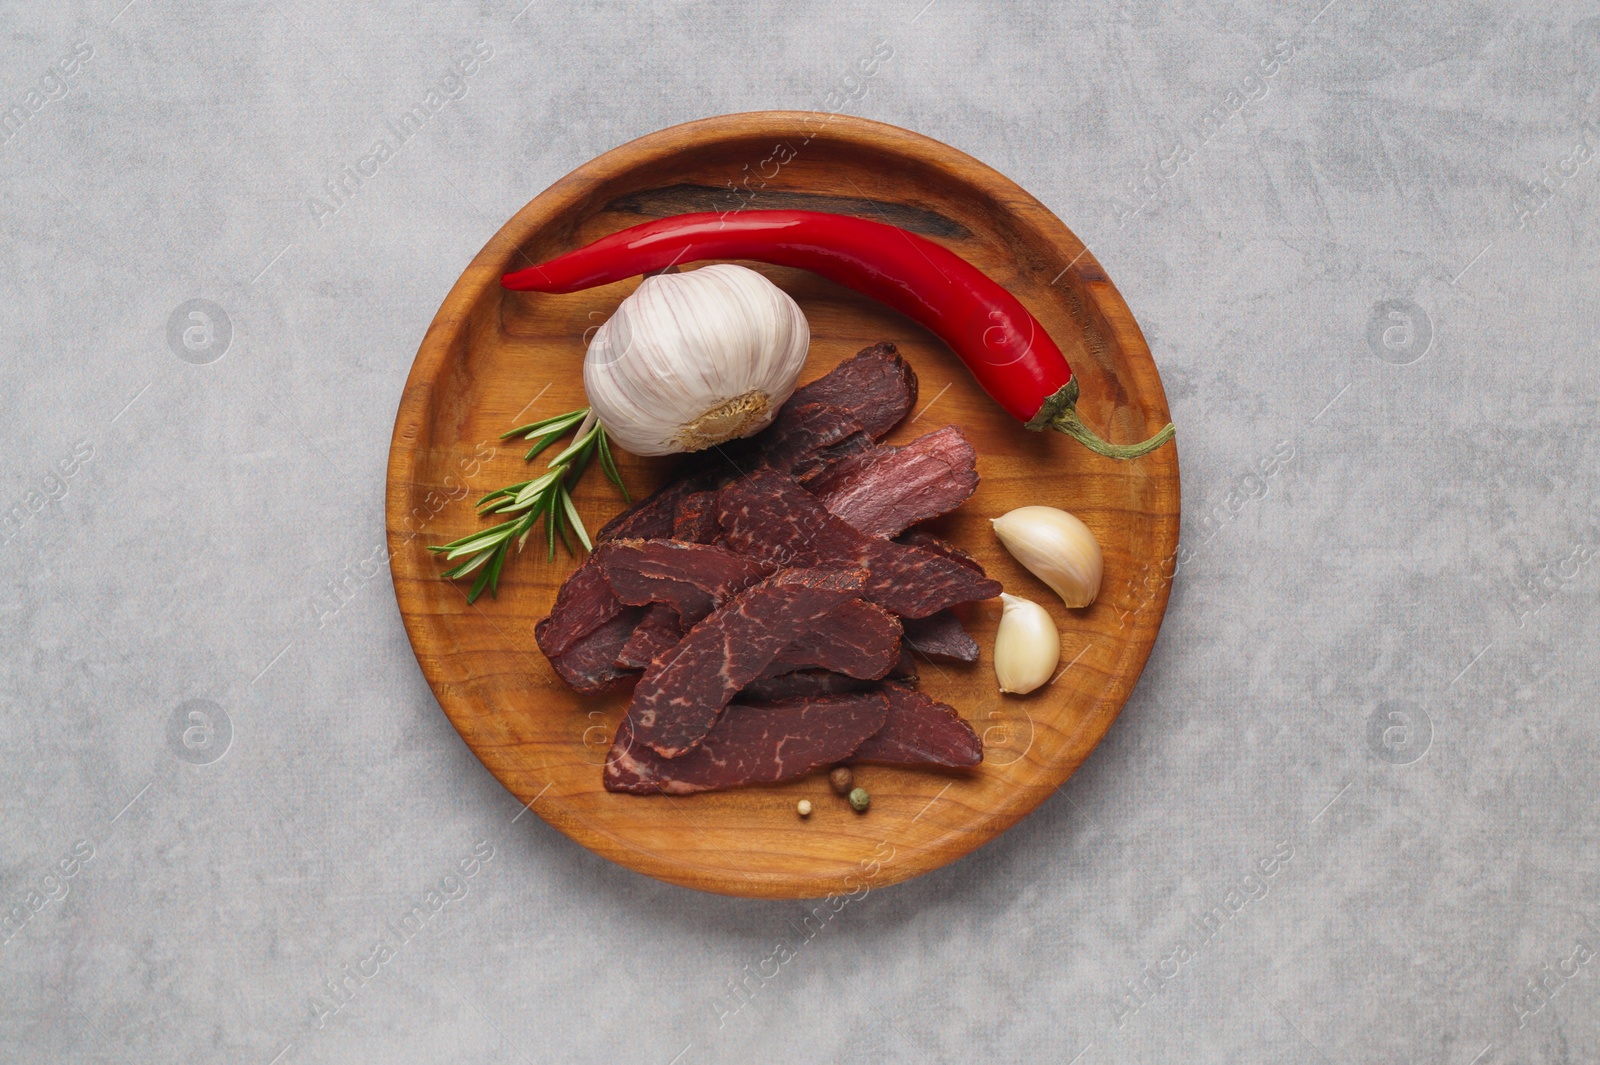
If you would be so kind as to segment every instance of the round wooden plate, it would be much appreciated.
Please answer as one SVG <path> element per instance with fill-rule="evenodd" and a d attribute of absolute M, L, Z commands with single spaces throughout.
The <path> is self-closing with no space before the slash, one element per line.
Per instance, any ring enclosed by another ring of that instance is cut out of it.
<path fill-rule="evenodd" d="M 979 450 L 980 489 L 961 509 L 929 527 L 974 554 L 1007 590 L 1045 604 L 1062 630 L 1062 673 L 1031 697 L 1001 696 L 990 659 L 1000 601 L 974 604 L 965 617 L 984 657 L 971 667 L 922 663 L 922 690 L 958 708 L 984 738 L 985 762 L 969 774 L 864 766 L 856 777 L 873 795 L 869 813 L 855 815 L 818 774 L 798 782 L 680 798 L 619 795 L 602 790 L 601 766 L 627 696 L 580 698 L 557 679 L 531 636 L 576 560 L 561 553 L 552 564 L 535 544 L 506 563 L 498 596 L 467 605 L 465 583 L 442 580 L 440 562 L 424 549 L 484 527 L 473 506 L 483 492 L 532 476 L 519 448 L 499 439 L 512 426 L 585 405 L 580 367 L 589 334 L 637 284 L 636 279 L 567 296 L 504 292 L 500 275 L 649 219 L 693 211 L 800 207 L 877 219 L 923 234 L 964 256 L 1020 298 L 1058 341 L 1082 382 L 1081 412 L 1105 437 L 1122 443 L 1146 438 L 1169 420 L 1165 397 L 1146 343 L 1121 297 L 1081 241 L 1041 204 L 999 173 L 942 143 L 886 124 L 808 112 L 763 112 L 719 117 L 670 128 L 604 153 L 539 194 L 497 233 L 461 275 L 424 337 L 399 405 L 388 470 L 387 526 L 397 600 L 419 663 L 446 714 L 482 762 L 524 804 L 579 844 L 631 869 L 693 889 L 753 897 L 814 898 L 894 883 L 942 866 L 993 839 L 1044 800 L 1076 770 L 1112 724 L 1146 662 L 1165 610 L 1180 526 L 1177 449 L 1122 463 L 1097 457 L 1058 433 L 1029 433 L 986 396 L 943 343 L 894 312 L 808 273 L 753 264 L 798 300 L 811 324 L 812 344 L 804 382 L 879 339 L 894 341 L 919 373 L 922 393 L 913 415 L 888 438 L 899 443 L 950 423 L 960 426 Z M 1105 581 L 1096 605 L 1074 612 L 1009 557 L 990 531 L 989 519 L 1023 504 L 1052 504 L 1077 514 L 1096 534 L 1105 552 Z M 591 532 L 623 507 L 615 489 L 591 469 L 574 495 Z M 664 481 L 674 463 L 617 454 L 623 475 L 636 497 Z M 794 811 L 799 798 L 811 798 L 816 813 L 802 821 Z"/>

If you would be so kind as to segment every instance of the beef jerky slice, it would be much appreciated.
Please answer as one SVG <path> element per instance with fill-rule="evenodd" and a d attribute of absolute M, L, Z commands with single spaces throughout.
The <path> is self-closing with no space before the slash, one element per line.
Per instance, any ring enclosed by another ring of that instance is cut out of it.
<path fill-rule="evenodd" d="M 783 650 L 763 674 L 763 678 L 802 669 L 820 669 L 870 681 L 892 673 L 901 656 L 900 621 L 881 607 L 853 598 L 841 604 Z M 665 603 L 653 603 L 616 659 L 622 668 L 647 668 L 653 659 L 674 647 L 693 626 Z"/>
<path fill-rule="evenodd" d="M 841 604 L 800 634 L 776 657 L 762 675 L 769 676 L 804 668 L 820 668 L 862 679 L 878 679 L 888 674 L 900 658 L 901 642 L 901 622 L 880 606 L 858 599 L 851 599 Z"/>
<path fill-rule="evenodd" d="M 614 540 L 596 548 L 602 572 L 611 590 L 623 604 L 642 606 L 653 602 L 669 604 L 691 626 L 730 598 L 770 574 L 775 567 L 717 546 L 689 543 L 668 539 L 634 540 Z"/>
<path fill-rule="evenodd" d="M 973 556 L 945 540 L 919 529 L 914 529 L 894 538 L 895 542 L 924 549 L 961 563 L 980 573 L 984 573 L 982 566 Z"/>
<path fill-rule="evenodd" d="M 676 644 L 689 629 L 722 603 L 769 573 L 771 567 L 721 548 L 666 540 L 637 541 L 623 540 L 599 546 L 603 569 L 620 599 L 630 605 L 654 604 L 617 660 L 621 666 L 643 667 Z M 767 670 L 769 674 L 811 667 L 824 668 L 866 679 L 884 676 L 899 655 L 900 622 L 882 608 L 854 598 L 841 604 L 810 629 L 802 630 Z"/>
<path fill-rule="evenodd" d="M 536 640 L 547 657 L 554 657 L 567 651 L 573 643 L 622 613 L 623 605 L 614 595 L 596 556 L 592 554 L 569 575 L 561 587 L 549 616 L 541 620 L 535 627 Z"/>
<path fill-rule="evenodd" d="M 634 690 L 628 713 L 636 739 L 667 758 L 677 757 L 696 747 L 713 727 L 726 705 L 739 690 L 761 675 L 799 631 L 804 631 L 847 599 L 859 596 L 864 575 L 859 572 L 817 569 L 785 569 L 738 595 L 693 628 L 672 650 L 653 661 Z"/>
<path fill-rule="evenodd" d="M 873 451 L 879 445 L 863 430 L 847 436 L 838 443 L 821 449 L 795 462 L 789 472 L 796 481 L 808 487 L 816 480 L 827 475 L 842 463 L 851 461 L 861 454 Z"/>
<path fill-rule="evenodd" d="M 630 717 L 622 720 L 603 774 L 605 789 L 616 792 L 681 795 L 752 784 L 776 783 L 791 780 L 844 759 L 885 724 L 888 700 L 878 692 L 731 706 L 696 748 L 677 758 L 667 760 L 638 739 Z"/>
<path fill-rule="evenodd" d="M 815 476 L 826 471 L 839 461 L 857 452 L 874 447 L 874 441 L 853 414 L 830 405 L 815 403 L 799 405 L 788 403 L 769 427 L 754 436 L 722 445 L 709 453 L 723 464 L 725 481 L 760 466 L 770 466 L 799 478 Z"/>
<path fill-rule="evenodd" d="M 957 427 L 949 426 L 923 436 L 902 447 L 879 446 L 856 454 L 805 485 L 830 511 L 867 535 L 891 538 L 916 523 L 953 511 L 970 497 L 978 485 L 975 451 Z"/>
<path fill-rule="evenodd" d="M 902 641 L 900 658 L 888 676 L 892 679 L 914 684 L 919 680 L 914 654 L 909 645 Z"/>
<path fill-rule="evenodd" d="M 983 757 L 982 743 L 970 725 L 952 708 L 903 685 L 890 682 L 882 689 L 890 704 L 884 728 L 860 745 L 850 760 L 856 762 L 963 768 L 979 765 Z"/>
<path fill-rule="evenodd" d="M 819 669 L 803 669 L 753 681 L 742 690 L 739 696 L 739 702 L 756 702 L 779 701 L 794 698 L 844 694 L 876 689 L 876 682 L 859 680 L 842 674 Z"/>
<path fill-rule="evenodd" d="M 781 409 L 774 423 L 747 443 L 710 450 L 687 459 L 687 469 L 652 494 L 625 509 L 595 533 L 595 542 L 617 538 L 651 538 L 672 536 L 678 503 L 688 494 L 718 487 L 722 481 L 756 465 L 766 449 L 785 450 L 797 461 L 805 457 L 787 435 L 803 425 L 807 432 L 819 433 L 815 447 L 847 446 L 856 429 L 878 438 L 905 417 L 917 399 L 917 380 L 914 371 L 899 355 L 893 344 L 884 342 L 864 349 L 820 378 L 795 391 Z M 820 419 L 818 411 L 801 415 L 800 408 L 820 404 L 835 408 L 838 415 Z"/>
<path fill-rule="evenodd" d="M 671 534 L 672 539 L 689 543 L 711 544 L 721 535 L 720 526 L 717 522 L 715 505 L 716 493 L 713 489 L 689 494 L 678 502 Z"/>
<path fill-rule="evenodd" d="M 822 377 L 796 390 L 786 405 L 797 407 L 807 404 L 824 403 L 840 409 L 855 417 L 872 437 L 880 438 L 901 421 L 915 405 L 918 389 L 917 375 L 900 355 L 893 343 L 881 342 L 863 349 Z"/>
<path fill-rule="evenodd" d="M 671 536 L 679 505 L 688 495 L 717 487 L 736 471 L 714 458 L 695 456 L 686 463 L 689 468 L 648 496 L 630 505 L 604 525 L 593 537 L 594 543 L 621 538 L 654 538 Z"/>
<path fill-rule="evenodd" d="M 935 661 L 971 663 L 979 659 L 979 645 L 965 630 L 960 620 L 947 609 L 921 619 L 906 619 L 903 623 L 903 642 L 915 653 Z"/>
<path fill-rule="evenodd" d="M 904 625 L 903 645 L 933 661 L 975 662 L 979 655 L 979 648 L 957 617 L 949 611 L 942 611 L 923 619 L 913 619 Z M 914 529 L 896 538 L 896 542 L 925 549 L 967 566 L 979 574 L 985 573 L 982 566 L 974 557 L 952 544 L 924 531 Z"/>
<path fill-rule="evenodd" d="M 771 426 L 752 437 L 732 442 L 686 458 L 677 476 L 647 497 L 632 504 L 608 522 L 594 536 L 595 543 L 616 539 L 676 538 L 708 543 L 718 535 L 713 511 L 708 517 L 703 507 L 696 507 L 694 496 L 715 489 L 734 476 L 761 465 L 772 465 L 783 470 L 815 474 L 829 468 L 832 463 L 873 443 L 860 422 L 848 411 L 818 403 L 796 405 L 791 402 L 784 406 Z"/>
<path fill-rule="evenodd" d="M 748 439 L 734 442 L 688 457 L 676 477 L 651 495 L 632 504 L 603 526 L 594 537 L 595 542 L 618 538 L 653 538 L 675 536 L 673 527 L 681 500 L 692 493 L 716 488 L 725 480 L 759 464 L 775 464 L 788 471 L 815 470 L 816 451 L 835 452 L 839 458 L 885 433 L 907 415 L 917 396 L 917 377 L 891 344 L 882 343 L 862 350 L 819 379 L 795 391 L 768 428 Z"/>
<path fill-rule="evenodd" d="M 563 653 L 548 656 L 554 670 L 566 683 L 582 694 L 597 694 L 629 674 L 627 669 L 617 664 L 618 657 L 644 612 L 642 608 L 624 607 L 619 614 L 573 642 Z"/>
<path fill-rule="evenodd" d="M 921 618 L 957 603 L 990 598 L 1000 593 L 1001 585 L 959 562 L 925 550 L 867 536 L 825 510 L 822 503 L 784 475 L 772 470 L 759 470 L 726 486 L 719 494 L 718 514 L 728 548 L 774 564 L 868 570 L 868 575 L 861 596 L 903 617 Z"/>
<path fill-rule="evenodd" d="M 655 657 L 669 650 L 679 642 L 688 629 L 675 609 L 664 603 L 654 603 L 645 609 L 642 617 L 615 658 L 616 666 L 625 669 L 642 669 L 647 667 Z"/>
<path fill-rule="evenodd" d="M 791 404 L 785 405 L 770 427 L 751 439 L 755 454 L 750 457 L 785 472 L 791 472 L 799 465 L 811 461 L 817 453 L 837 446 L 853 438 L 859 440 L 866 438 L 865 427 L 852 412 L 824 403 Z M 737 456 L 732 456 L 734 463 L 747 469 L 756 463 L 751 461 L 739 464 Z"/>

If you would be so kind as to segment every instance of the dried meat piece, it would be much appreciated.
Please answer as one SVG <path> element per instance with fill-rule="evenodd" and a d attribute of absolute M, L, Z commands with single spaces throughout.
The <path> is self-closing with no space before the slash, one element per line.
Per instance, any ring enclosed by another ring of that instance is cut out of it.
<path fill-rule="evenodd" d="M 860 599 L 850 599 L 841 604 L 804 631 L 777 656 L 762 675 L 771 676 L 804 668 L 820 668 L 862 679 L 878 679 L 889 673 L 901 657 L 901 622 L 883 608 Z"/>
<path fill-rule="evenodd" d="M 894 537 L 915 523 L 943 515 L 959 507 L 977 489 L 976 452 L 957 426 L 947 426 L 900 447 L 881 446 L 859 452 L 805 486 L 822 501 L 828 510 L 869 536 Z"/>
<path fill-rule="evenodd" d="M 617 664 L 618 657 L 644 612 L 642 608 L 628 607 L 590 632 L 573 641 L 564 652 L 547 656 L 556 673 L 569 685 L 582 694 L 598 694 L 633 673 Z"/>
<path fill-rule="evenodd" d="M 891 682 L 883 685 L 882 691 L 888 699 L 889 708 L 885 726 L 857 749 L 850 761 L 952 768 L 971 768 L 983 760 L 983 745 L 970 725 L 951 707 L 901 684 Z"/>
<path fill-rule="evenodd" d="M 980 650 L 978 644 L 966 631 L 960 620 L 947 609 L 921 619 L 904 619 L 903 624 L 903 642 L 915 653 L 934 661 L 971 663 L 978 660 Z"/>
<path fill-rule="evenodd" d="M 706 495 L 742 470 L 775 463 L 811 483 L 826 477 L 839 462 L 858 461 L 876 448 L 871 438 L 889 431 L 914 406 L 918 380 L 890 343 L 867 348 L 791 396 L 772 426 L 753 438 L 687 458 L 679 477 L 625 510 L 599 530 L 594 542 L 668 536 L 704 543 L 721 535 L 716 512 L 706 505 L 719 497 Z M 549 615 L 533 629 L 540 646 L 560 674 L 583 691 L 597 691 L 668 649 L 674 626 L 668 606 L 641 611 L 619 601 L 592 555 L 563 584 Z M 909 579 L 917 566 L 899 566 L 878 558 L 882 580 Z M 977 580 L 964 592 L 988 595 L 986 581 Z M 890 673 L 907 673 L 905 656 Z M 795 559 L 779 556 L 775 564 L 790 564 Z M 691 618 L 677 620 L 681 632 Z"/>
<path fill-rule="evenodd" d="M 864 453 L 873 451 L 879 446 L 865 430 L 848 435 L 838 443 L 824 448 L 794 463 L 789 473 L 799 483 L 809 488 L 816 481 L 827 476 L 840 465 L 851 462 Z"/>
<path fill-rule="evenodd" d="M 824 403 L 791 404 L 785 405 L 770 427 L 751 439 L 756 458 L 763 463 L 788 473 L 818 453 L 837 446 L 853 438 L 864 438 L 864 425 L 849 411 Z M 754 466 L 754 462 L 741 464 L 732 456 L 735 465 Z"/>
<path fill-rule="evenodd" d="M 615 792 L 681 795 L 753 784 L 769 784 L 791 780 L 849 757 L 866 739 L 883 728 L 887 714 L 887 698 L 878 692 L 790 700 L 782 702 L 731 706 L 696 748 L 677 758 L 665 759 L 639 739 L 630 716 L 621 721 L 603 775 L 605 789 Z"/>
<path fill-rule="evenodd" d="M 894 538 L 895 542 L 930 551 L 961 563 L 980 573 L 984 572 L 983 567 L 975 557 L 945 540 L 919 529 L 914 529 Z"/>
<path fill-rule="evenodd" d="M 642 606 L 653 602 L 669 604 L 691 626 L 728 599 L 769 575 L 775 567 L 717 546 L 662 539 L 639 540 L 629 539 L 598 545 L 594 554 L 613 594 L 624 604 Z"/>
<path fill-rule="evenodd" d="M 654 604 L 618 658 L 619 666 L 645 668 L 657 656 L 672 648 L 695 624 L 732 596 L 756 583 L 772 570 L 769 566 L 718 547 L 665 540 L 625 540 L 599 546 L 603 570 L 622 602 L 632 605 Z M 863 678 L 882 677 L 899 656 L 900 622 L 885 610 L 856 598 L 842 603 L 812 628 L 802 631 L 766 671 L 771 674 L 812 667 L 828 669 Z"/>
<path fill-rule="evenodd" d="M 620 538 L 672 538 L 679 505 L 690 494 L 719 487 L 726 480 L 764 463 L 801 475 L 811 474 L 880 437 L 906 416 L 917 396 L 917 377 L 892 344 L 885 342 L 864 349 L 820 378 L 796 390 L 767 428 L 754 436 L 688 456 L 673 478 L 649 496 L 627 507 L 595 533 L 594 542 Z"/>
<path fill-rule="evenodd" d="M 535 640 L 557 674 L 569 685 L 583 694 L 597 694 L 628 675 L 628 669 L 617 662 L 644 610 L 623 605 L 613 593 L 597 557 L 593 553 L 572 572 L 561 586 L 550 614 L 534 625 Z"/>
<path fill-rule="evenodd" d="M 836 407 L 854 416 L 874 438 L 880 438 L 901 421 L 915 405 L 919 383 L 914 371 L 899 354 L 893 343 L 881 342 L 863 349 L 822 377 L 796 390 L 788 402 L 789 406 L 823 403 Z"/>
<path fill-rule="evenodd" d="M 1002 590 L 999 584 L 968 566 L 929 551 L 868 536 L 826 511 L 821 502 L 785 475 L 766 468 L 730 483 L 719 493 L 718 514 L 728 548 L 773 564 L 868 570 L 868 575 L 861 596 L 903 617 L 921 618 L 961 602 L 992 598 Z"/>
<path fill-rule="evenodd" d="M 723 482 L 759 466 L 771 466 L 799 479 L 817 476 L 856 452 L 874 446 L 874 440 L 851 413 L 829 405 L 816 403 L 797 405 L 791 402 L 785 405 L 771 426 L 754 436 L 722 445 L 710 453 L 724 471 Z"/>
<path fill-rule="evenodd" d="M 678 502 L 671 534 L 671 539 L 691 543 L 712 544 L 722 533 L 716 518 L 715 502 L 716 490 L 693 492 Z"/>
<path fill-rule="evenodd" d="M 770 702 L 794 698 L 844 694 L 866 690 L 876 690 L 876 682 L 859 680 L 842 674 L 819 669 L 802 669 L 756 680 L 747 685 L 739 694 L 739 702 Z"/>
<path fill-rule="evenodd" d="M 642 617 L 616 657 L 616 666 L 625 669 L 644 669 L 659 655 L 669 650 L 679 642 L 688 629 L 675 609 L 664 603 L 654 603 L 645 609 Z"/>
<path fill-rule="evenodd" d="M 785 568 L 731 600 L 694 627 L 671 651 L 653 661 L 635 688 L 628 712 L 636 738 L 666 758 L 679 757 L 698 745 L 716 722 L 724 707 L 740 689 L 761 675 L 795 635 L 861 591 L 863 576 L 858 570 Z"/>
<path fill-rule="evenodd" d="M 552 659 L 566 652 L 576 640 L 591 633 L 623 612 L 623 604 L 616 598 L 604 576 L 599 560 L 592 553 L 568 577 L 561 587 L 550 614 L 535 625 L 535 639 L 547 657 Z"/>
<path fill-rule="evenodd" d="M 689 494 L 718 487 L 723 480 L 757 466 L 762 452 L 770 448 L 798 459 L 803 457 L 789 434 L 797 430 L 817 434 L 818 447 L 846 445 L 855 429 L 879 438 L 907 415 L 917 398 L 917 376 L 891 343 L 883 342 L 861 350 L 818 379 L 794 391 L 771 425 L 751 438 L 690 456 L 677 475 L 651 495 L 632 504 L 597 531 L 594 542 L 618 538 L 653 538 L 670 536 L 679 501 Z M 801 408 L 819 405 L 833 407 L 836 413 L 823 418 L 822 412 L 801 412 Z"/>
<path fill-rule="evenodd" d="M 629 538 L 644 539 L 671 536 L 678 506 L 683 499 L 693 493 L 717 487 L 731 470 L 703 468 L 690 470 L 664 484 L 650 495 L 630 505 L 600 528 L 593 538 L 595 544 L 613 539 Z"/>
<path fill-rule="evenodd" d="M 759 434 L 686 457 L 675 476 L 649 496 L 630 505 L 604 525 L 593 537 L 596 544 L 609 540 L 671 538 L 711 543 L 719 533 L 713 512 L 708 518 L 693 498 L 703 492 L 713 491 L 731 478 L 760 465 L 772 465 L 785 471 L 816 473 L 828 469 L 830 464 L 871 443 L 871 439 L 851 412 L 818 403 L 796 405 L 792 401 L 783 407 L 774 422 Z"/>

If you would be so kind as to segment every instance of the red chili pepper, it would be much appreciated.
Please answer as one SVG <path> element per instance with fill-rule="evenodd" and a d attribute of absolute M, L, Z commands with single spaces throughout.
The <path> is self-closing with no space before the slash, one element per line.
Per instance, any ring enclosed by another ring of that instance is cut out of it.
<path fill-rule="evenodd" d="M 1074 410 L 1079 386 L 1063 354 L 1039 322 L 1014 296 L 965 260 L 936 243 L 900 228 L 849 216 L 807 211 L 749 211 L 730 214 L 700 213 L 668 217 L 628 228 L 544 263 L 505 275 L 502 283 L 509 290 L 568 293 L 683 263 L 708 259 L 746 259 L 809 270 L 884 303 L 934 332 L 960 357 L 986 392 L 1030 429 L 1055 428 L 1099 454 L 1119 459 L 1142 456 L 1173 438 L 1172 424 L 1142 443 L 1121 445 L 1104 441 L 1083 423 Z"/>

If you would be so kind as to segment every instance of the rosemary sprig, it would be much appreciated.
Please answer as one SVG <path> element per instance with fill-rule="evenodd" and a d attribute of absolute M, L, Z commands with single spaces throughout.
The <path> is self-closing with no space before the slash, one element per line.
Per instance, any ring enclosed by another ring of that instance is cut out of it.
<path fill-rule="evenodd" d="M 605 477 L 618 487 L 626 502 L 632 502 L 619 474 L 605 432 L 590 408 L 584 408 L 518 427 L 502 435 L 502 440 L 517 437 L 535 441 L 524 457 L 529 462 L 577 426 L 572 442 L 551 461 L 540 476 L 487 493 L 477 504 L 480 515 L 517 515 L 506 522 L 430 549 L 451 561 L 466 559 L 442 574 L 445 578 L 456 579 L 479 573 L 468 594 L 468 603 L 474 602 L 485 589 L 495 595 L 501 570 L 514 542 L 519 552 L 541 518 L 545 521 L 548 559 L 554 561 L 557 538 L 574 554 L 573 535 L 585 550 L 592 550 L 592 544 L 569 492 L 592 459 L 597 459 Z"/>

